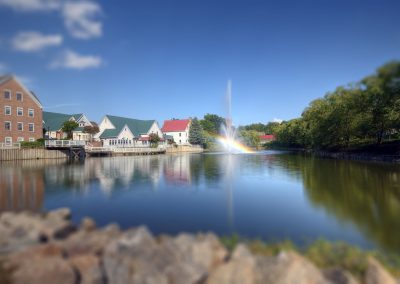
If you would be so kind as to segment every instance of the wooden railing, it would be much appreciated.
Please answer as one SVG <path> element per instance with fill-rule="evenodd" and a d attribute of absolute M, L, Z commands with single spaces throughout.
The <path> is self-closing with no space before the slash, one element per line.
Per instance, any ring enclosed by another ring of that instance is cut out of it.
<path fill-rule="evenodd" d="M 21 147 L 21 143 L 0 143 L 0 149 L 20 149 Z"/>
<path fill-rule="evenodd" d="M 45 140 L 45 147 L 48 148 L 59 148 L 78 147 L 84 147 L 86 143 L 84 142 L 86 141 L 74 140 Z"/>

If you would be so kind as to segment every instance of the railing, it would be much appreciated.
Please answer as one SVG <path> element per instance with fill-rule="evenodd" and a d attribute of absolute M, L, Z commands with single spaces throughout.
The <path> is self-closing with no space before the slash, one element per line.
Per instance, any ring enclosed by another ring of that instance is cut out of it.
<path fill-rule="evenodd" d="M 85 146 L 85 141 L 75 140 L 45 140 L 45 147 L 50 148 L 64 148 L 80 146 L 81 147 Z"/>
<path fill-rule="evenodd" d="M 20 149 L 21 147 L 21 143 L 0 143 L 0 149 Z"/>
<path fill-rule="evenodd" d="M 112 151 L 115 153 L 148 153 L 161 152 L 165 150 L 166 149 L 160 148 L 152 148 L 146 147 L 148 148 L 139 147 L 133 148 L 112 148 Z"/>
<path fill-rule="evenodd" d="M 112 152 L 112 149 L 110 148 L 100 147 L 96 147 L 86 146 L 85 149 L 87 152 L 92 153 L 100 153 L 104 152 L 104 153 L 108 152 Z"/>

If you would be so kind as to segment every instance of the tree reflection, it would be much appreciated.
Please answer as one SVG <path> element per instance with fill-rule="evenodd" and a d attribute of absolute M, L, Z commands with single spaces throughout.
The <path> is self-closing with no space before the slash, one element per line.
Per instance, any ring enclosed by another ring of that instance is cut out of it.
<path fill-rule="evenodd" d="M 322 208 L 343 222 L 350 222 L 356 225 L 363 234 L 375 241 L 384 249 L 400 251 L 400 170 L 399 165 L 347 161 L 312 158 L 299 155 L 281 156 L 279 161 L 292 172 L 298 171 L 301 173 L 306 194 L 313 205 Z"/>

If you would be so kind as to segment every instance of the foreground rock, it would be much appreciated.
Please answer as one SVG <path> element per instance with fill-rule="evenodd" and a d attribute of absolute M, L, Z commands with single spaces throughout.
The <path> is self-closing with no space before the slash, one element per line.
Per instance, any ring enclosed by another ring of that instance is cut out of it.
<path fill-rule="evenodd" d="M 69 210 L 61 209 L 43 215 L 3 213 L 0 217 L 0 283 L 20 283 L 45 284 L 50 283 L 73 284 L 77 283 L 92 284 L 118 283 L 196 284 L 200 283 L 215 284 L 242 284 L 275 283 L 280 284 L 299 283 L 322 284 L 327 283 L 350 284 L 360 283 L 349 273 L 338 267 L 320 270 L 308 260 L 295 252 L 285 251 L 273 257 L 252 254 L 244 244 L 239 244 L 230 254 L 214 234 L 181 234 L 175 237 L 166 236 L 154 237 L 145 226 L 123 232 L 114 224 L 97 230 L 93 220 L 86 217 L 78 228 L 71 223 Z M 369 261 L 363 284 L 397 283 L 393 277 L 372 257 Z"/>

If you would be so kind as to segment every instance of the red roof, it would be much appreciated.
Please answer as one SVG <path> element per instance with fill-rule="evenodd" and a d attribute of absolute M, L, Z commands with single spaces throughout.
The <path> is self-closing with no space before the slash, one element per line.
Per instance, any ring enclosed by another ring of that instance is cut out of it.
<path fill-rule="evenodd" d="M 182 120 L 166 120 L 165 119 L 164 124 L 161 130 L 165 133 L 166 132 L 172 132 L 185 131 L 190 121 L 189 119 L 184 119 Z"/>
<path fill-rule="evenodd" d="M 261 135 L 260 138 L 262 140 L 275 140 L 275 136 L 273 135 Z"/>

